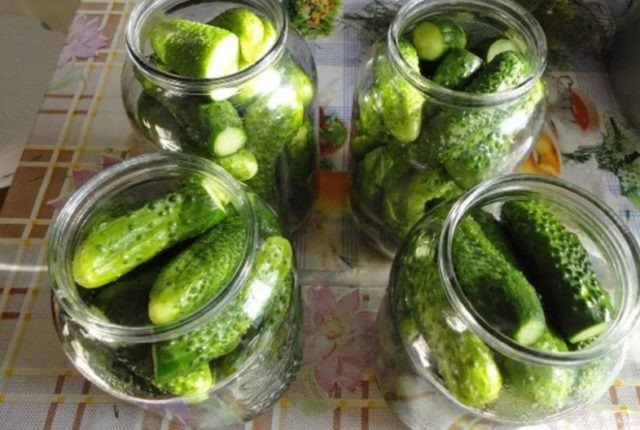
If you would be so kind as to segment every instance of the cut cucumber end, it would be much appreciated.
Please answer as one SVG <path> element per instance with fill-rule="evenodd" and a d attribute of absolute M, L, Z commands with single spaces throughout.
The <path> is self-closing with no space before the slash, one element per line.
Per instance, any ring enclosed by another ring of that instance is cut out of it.
<path fill-rule="evenodd" d="M 423 21 L 414 28 L 412 34 L 412 42 L 416 49 L 420 59 L 428 61 L 433 61 L 439 58 L 443 54 L 446 49 L 443 35 L 438 26 L 428 21 Z"/>
<path fill-rule="evenodd" d="M 223 157 L 231 155 L 235 153 L 243 147 L 247 139 L 244 129 L 234 127 L 230 127 L 217 134 L 211 144 L 213 154 L 218 157 Z"/>
<path fill-rule="evenodd" d="M 572 344 L 576 344 L 590 339 L 594 338 L 602 333 L 608 326 L 608 321 L 605 321 L 595 324 L 577 332 L 568 337 L 567 341 Z"/>
<path fill-rule="evenodd" d="M 206 78 L 213 78 L 225 76 L 238 72 L 239 67 L 239 43 L 237 37 L 231 33 L 230 35 L 221 39 L 216 43 L 211 46 L 211 51 L 208 57 L 209 59 L 206 68 Z"/>
<path fill-rule="evenodd" d="M 526 346 L 531 345 L 538 341 L 543 334 L 546 329 L 546 326 L 544 322 L 539 320 L 531 320 L 520 326 L 518 330 L 513 335 L 514 340 L 518 343 Z"/>
<path fill-rule="evenodd" d="M 520 52 L 519 46 L 515 42 L 510 39 L 500 38 L 493 41 L 488 47 L 485 55 L 485 59 L 487 63 L 491 61 L 495 56 L 503 52 L 509 51 Z"/>

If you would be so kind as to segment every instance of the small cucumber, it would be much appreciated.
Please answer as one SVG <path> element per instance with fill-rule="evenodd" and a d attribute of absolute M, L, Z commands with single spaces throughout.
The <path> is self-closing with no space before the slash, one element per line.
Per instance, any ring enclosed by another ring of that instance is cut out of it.
<path fill-rule="evenodd" d="M 259 16 L 249 9 L 244 7 L 234 7 L 223 12 L 207 23 L 213 26 L 225 29 L 233 33 L 238 37 L 239 41 L 241 59 L 247 66 L 254 63 L 263 55 L 264 28 L 263 22 Z"/>
<path fill-rule="evenodd" d="M 232 104 L 226 100 L 212 101 L 213 102 L 198 106 L 198 116 L 202 129 L 208 136 L 207 140 L 210 153 L 215 156 L 220 157 L 224 157 L 233 154 L 243 147 L 247 139 L 247 136 L 243 127 L 241 118 Z"/>
<path fill-rule="evenodd" d="M 256 254 L 252 269 L 247 279 L 240 288 L 239 292 L 223 313 L 214 316 L 201 328 L 169 341 L 153 345 L 154 370 L 156 382 L 162 384 L 232 351 L 239 345 L 243 336 L 255 322 L 260 320 L 278 294 L 279 289 L 288 287 L 284 281 L 292 266 L 293 253 L 291 245 L 287 239 L 279 236 L 268 237 Z"/>
<path fill-rule="evenodd" d="M 455 22 L 451 20 L 443 18 L 433 18 L 435 19 L 424 20 L 417 24 L 412 31 L 412 41 L 421 60 L 432 61 L 439 60 L 450 48 L 465 48 L 467 42 L 465 33 L 462 27 Z"/>
<path fill-rule="evenodd" d="M 246 226 L 244 220 L 236 215 L 231 215 L 204 233 L 173 259 L 161 270 L 150 291 L 148 310 L 149 319 L 156 324 L 169 323 L 195 311 L 211 300 L 225 287 L 235 274 L 244 256 L 246 237 Z"/>
<path fill-rule="evenodd" d="M 547 365 L 525 364 L 518 361 L 505 357 L 499 364 L 503 371 L 505 385 L 513 389 L 509 391 L 519 400 L 526 403 L 531 408 L 542 409 L 548 413 L 555 412 L 561 409 L 567 400 L 574 380 L 574 370 L 570 367 Z M 545 330 L 540 338 L 529 347 L 533 349 L 550 352 L 567 352 L 568 349 L 564 341 L 549 330 Z"/>
<path fill-rule="evenodd" d="M 497 54 L 487 65 L 481 69 L 465 89 L 466 92 L 477 93 L 493 93 L 507 90 L 518 86 L 528 77 L 531 71 L 529 63 L 524 56 L 514 51 L 507 51 Z"/>
<path fill-rule="evenodd" d="M 453 238 L 452 254 L 456 275 L 465 294 L 481 317 L 520 344 L 531 345 L 541 336 L 546 327 L 545 315 L 539 298 L 535 289 L 521 272 L 511 265 L 507 259 L 486 237 L 477 223 L 469 216 L 461 221 Z"/>
<path fill-rule="evenodd" d="M 86 288 L 100 287 L 112 282 L 171 246 L 200 234 L 227 216 L 225 204 L 218 194 L 217 186 L 209 181 L 201 179 L 192 181 L 179 189 L 147 202 L 140 207 L 129 210 L 122 214 L 90 225 L 85 236 L 76 247 L 72 263 L 72 272 L 74 280 L 80 285 Z"/>
<path fill-rule="evenodd" d="M 541 295 L 552 323 L 568 343 L 575 344 L 597 336 L 607 328 L 611 316 L 612 306 L 609 295 L 600 283 L 590 260 L 589 252 L 585 248 L 577 234 L 569 230 L 557 216 L 549 210 L 546 204 L 536 200 L 509 200 L 502 205 L 501 218 L 513 242 L 520 253 L 521 258 L 534 285 Z"/>
<path fill-rule="evenodd" d="M 227 30 L 195 21 L 180 19 L 156 21 L 149 30 L 149 38 L 152 48 L 162 63 L 166 65 L 169 70 L 180 75 L 197 78 L 214 78 L 233 74 L 238 70 L 239 54 L 239 44 L 238 37 L 233 33 Z"/>
<path fill-rule="evenodd" d="M 463 88 L 480 68 L 485 64 L 482 59 L 466 49 L 460 48 L 452 48 L 444 57 L 436 69 L 432 78 L 434 82 L 442 86 L 450 89 L 459 90 Z"/>
<path fill-rule="evenodd" d="M 245 149 L 240 149 L 240 150 L 228 156 L 215 159 L 216 164 L 217 163 L 236 179 L 240 181 L 245 181 L 251 179 L 257 173 L 259 166 L 256 157 L 252 152 Z"/>

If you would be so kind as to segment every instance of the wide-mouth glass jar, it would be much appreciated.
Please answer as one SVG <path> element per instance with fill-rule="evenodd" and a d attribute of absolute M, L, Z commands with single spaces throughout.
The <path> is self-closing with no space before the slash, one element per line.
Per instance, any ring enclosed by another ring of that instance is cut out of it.
<path fill-rule="evenodd" d="M 573 413 L 605 394 L 625 360 L 631 334 L 637 324 L 640 274 L 637 264 L 640 251 L 631 233 L 612 211 L 586 191 L 559 180 L 540 176 L 511 174 L 479 184 L 454 202 L 444 203 L 426 213 L 408 235 L 394 259 L 388 289 L 379 313 L 375 370 L 383 395 L 397 415 L 411 428 L 440 428 L 469 412 L 490 420 L 515 424 L 545 423 Z"/>
<path fill-rule="evenodd" d="M 452 2 L 440 0 L 412 0 L 400 8 L 386 35 L 373 46 L 360 68 L 354 95 L 350 149 L 350 204 L 356 220 L 370 242 L 387 256 L 393 256 L 404 235 L 427 207 L 432 207 L 440 201 L 456 195 L 485 179 L 513 171 L 531 149 L 541 129 L 546 109 L 546 89 L 541 79 L 546 63 L 546 39 L 543 31 L 531 13 L 515 2 L 500 0 L 463 0 Z"/>
<path fill-rule="evenodd" d="M 92 383 L 111 395 L 198 428 L 221 428 L 248 421 L 273 405 L 295 377 L 301 358 L 301 305 L 292 250 L 275 212 L 211 161 L 191 155 L 154 153 L 130 158 L 97 174 L 73 194 L 52 224 L 49 248 L 49 272 L 52 285 L 52 306 L 54 322 L 64 351 L 76 368 Z"/>
<path fill-rule="evenodd" d="M 136 5 L 129 18 L 126 30 L 127 57 L 123 66 L 121 89 L 125 110 L 135 130 L 159 150 L 191 153 L 211 159 L 227 170 L 232 176 L 248 185 L 277 211 L 290 232 L 301 226 L 316 199 L 317 136 L 318 132 L 316 101 L 317 75 L 314 61 L 308 46 L 298 33 L 290 27 L 282 4 L 276 0 L 218 1 L 145 0 Z"/>

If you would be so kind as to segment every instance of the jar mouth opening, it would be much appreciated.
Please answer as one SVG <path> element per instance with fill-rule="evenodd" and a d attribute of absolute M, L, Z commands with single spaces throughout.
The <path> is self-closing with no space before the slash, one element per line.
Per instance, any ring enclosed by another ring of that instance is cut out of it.
<path fill-rule="evenodd" d="M 542 76 L 546 67 L 547 45 L 545 33 L 535 18 L 528 10 L 518 3 L 506 0 L 455 0 L 444 2 L 417 0 L 411 0 L 400 8 L 387 33 L 387 43 L 389 47 L 391 60 L 398 70 L 412 85 L 423 93 L 443 104 L 455 107 L 479 107 L 496 106 L 520 97 L 532 88 Z M 421 20 L 433 16 L 448 16 L 445 14 L 455 14 L 461 16 L 467 16 L 477 10 L 485 16 L 491 16 L 495 21 L 516 32 L 518 36 L 527 47 L 527 56 L 531 63 L 531 74 L 515 87 L 494 93 L 471 93 L 447 88 L 440 85 L 412 69 L 403 57 L 398 47 L 400 40 L 407 29 Z"/>
<path fill-rule="evenodd" d="M 277 34 L 277 38 L 267 52 L 254 63 L 231 74 L 213 78 L 198 78 L 179 75 L 163 70 L 143 52 L 143 45 L 146 41 L 145 33 L 147 29 L 146 24 L 152 21 L 162 19 L 168 14 L 201 2 L 196 1 L 172 0 L 144 0 L 135 6 L 127 22 L 125 32 L 125 46 L 131 60 L 144 76 L 163 88 L 171 89 L 177 92 L 204 94 L 214 89 L 221 89 L 232 88 L 257 76 L 279 59 L 285 51 L 289 25 L 288 19 L 283 7 L 275 0 L 267 0 L 261 4 L 260 12 L 271 21 Z M 252 0 L 245 3 L 236 1 L 236 5 L 245 4 L 256 7 Z M 209 1 L 213 4 L 225 2 Z"/>
<path fill-rule="evenodd" d="M 640 249 L 631 233 L 615 213 L 597 198 L 576 186 L 554 178 L 530 174 L 510 174 L 502 177 L 484 182 L 471 189 L 453 204 L 444 222 L 442 232 L 439 239 L 437 256 L 442 284 L 448 298 L 463 323 L 477 333 L 480 338 L 493 348 L 503 354 L 517 359 L 543 365 L 570 365 L 591 361 L 610 352 L 622 342 L 635 326 L 639 315 L 638 304 L 640 292 L 640 273 L 634 263 L 640 259 Z M 578 217 L 587 218 L 601 242 L 595 246 L 606 247 L 605 254 L 614 261 L 607 261 L 621 278 L 624 286 L 614 291 L 618 296 L 615 313 L 609 321 L 607 329 L 597 337 L 593 343 L 583 348 L 564 352 L 551 352 L 530 348 L 518 343 L 492 326 L 476 310 L 465 296 L 456 276 L 452 257 L 453 238 L 460 221 L 474 209 L 516 198 L 521 199 L 534 194 Z"/>
<path fill-rule="evenodd" d="M 188 154 L 153 153 L 130 158 L 99 172 L 73 193 L 53 222 L 48 249 L 48 265 L 52 291 L 62 309 L 72 320 L 95 336 L 112 341 L 135 343 L 144 343 L 168 340 L 197 328 L 205 321 L 224 310 L 239 290 L 251 267 L 254 256 L 254 245 L 257 241 L 256 216 L 244 190 L 227 172 L 210 161 Z M 221 192 L 245 223 L 246 233 L 242 262 L 235 268 L 235 272 L 224 289 L 214 298 L 189 314 L 172 322 L 155 325 L 128 326 L 114 323 L 98 316 L 82 298 L 79 292 L 81 288 L 73 279 L 70 261 L 81 234 L 91 220 L 103 206 L 101 204 L 124 191 L 142 185 L 159 185 L 163 181 L 181 181 L 185 173 L 196 175 L 210 182 Z M 148 179 L 156 174 L 160 174 L 157 180 Z"/>

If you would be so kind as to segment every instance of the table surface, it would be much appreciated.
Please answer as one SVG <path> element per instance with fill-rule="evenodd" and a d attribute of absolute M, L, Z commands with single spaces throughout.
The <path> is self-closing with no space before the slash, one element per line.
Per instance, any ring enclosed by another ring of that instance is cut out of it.
<path fill-rule="evenodd" d="M 83 181 L 109 164 L 137 152 L 140 145 L 129 124 L 120 100 L 120 71 L 125 55 L 122 29 L 134 2 L 126 0 L 87 0 L 80 3 L 66 43 L 0 213 L 0 429 L 181 429 L 179 422 L 161 418 L 104 394 L 77 373 L 63 355 L 51 322 L 46 257 L 47 232 L 58 207 Z M 380 395 L 371 366 L 371 341 L 373 333 L 370 324 L 357 324 L 376 314 L 387 280 L 390 262 L 365 245 L 348 212 L 344 193 L 346 152 L 342 149 L 323 159 L 320 199 L 310 220 L 294 237 L 303 289 L 305 313 L 328 313 L 344 326 L 355 328 L 356 351 L 345 340 L 354 333 L 339 333 L 336 356 L 323 360 L 305 349 L 305 363 L 293 385 L 272 409 L 243 428 L 266 429 L 388 429 L 403 428 Z M 545 75 L 551 96 L 543 138 L 521 169 L 560 176 L 594 192 L 622 216 L 637 237 L 640 231 L 637 190 L 621 187 L 619 178 L 624 170 L 633 171 L 635 164 L 618 166 L 612 171 L 595 155 L 613 151 L 636 155 L 639 140 L 618 113 L 603 66 L 594 61 L 574 71 L 551 70 Z M 355 29 L 340 26 L 330 37 L 309 41 L 318 68 L 320 105 L 349 125 L 353 84 L 366 47 L 359 40 Z M 640 429 L 640 346 L 634 336 L 629 357 L 617 380 L 603 397 L 574 417 L 541 428 Z M 480 421 L 453 408 L 433 410 L 434 420 L 425 428 L 506 428 Z M 365 3 L 345 2 L 343 12 L 359 11 Z M 311 336 L 325 336 L 327 328 L 320 327 Z"/>

